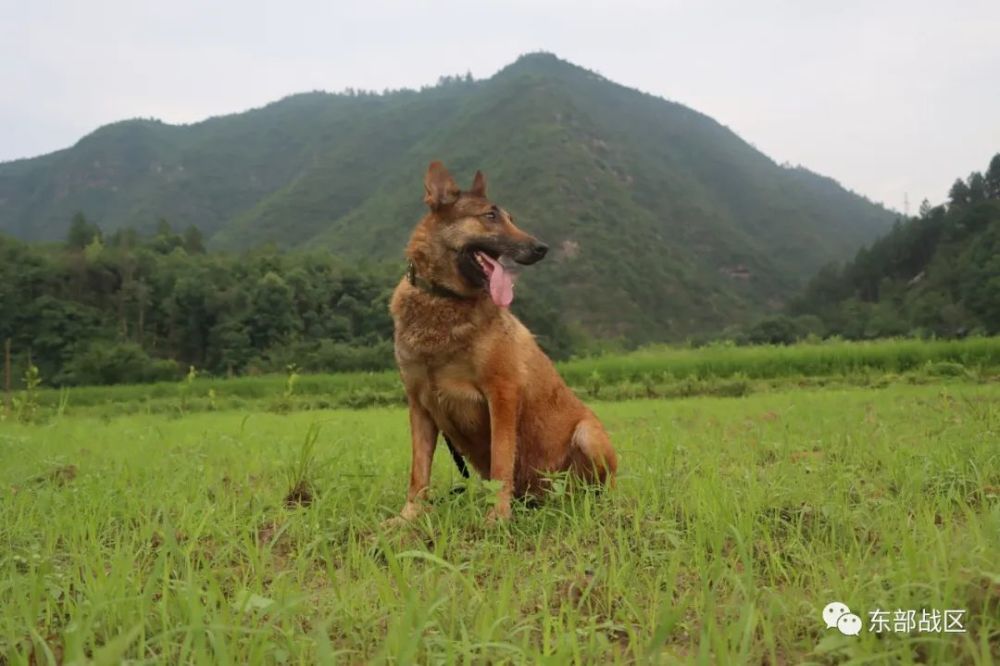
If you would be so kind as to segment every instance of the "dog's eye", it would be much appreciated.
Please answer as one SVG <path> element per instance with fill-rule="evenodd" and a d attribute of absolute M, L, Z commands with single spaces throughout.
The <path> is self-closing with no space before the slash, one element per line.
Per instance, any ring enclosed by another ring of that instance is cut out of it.
<path fill-rule="evenodd" d="M 492 221 L 496 220 L 496 213 L 492 211 L 491 211 L 484 214 L 485 219 Z"/>

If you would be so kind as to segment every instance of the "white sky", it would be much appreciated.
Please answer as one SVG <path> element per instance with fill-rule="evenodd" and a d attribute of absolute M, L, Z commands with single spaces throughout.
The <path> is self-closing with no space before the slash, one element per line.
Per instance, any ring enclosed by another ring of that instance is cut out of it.
<path fill-rule="evenodd" d="M 623 84 L 675 100 L 714 117 L 779 162 L 801 164 L 889 206 L 902 210 L 905 192 L 913 212 L 923 197 L 939 203 L 956 176 L 984 168 L 1000 148 L 1000 3 L 996 0 L 835 0 L 689 2 L 481 1 L 395 2 L 312 2 L 92 0 L 0 0 L 0 160 L 36 155 L 67 146 L 104 123 L 139 116 L 183 123 L 258 106 L 298 91 L 418 87 L 446 74 L 470 72 L 477 78 L 488 77 L 522 53 L 544 49 Z"/>

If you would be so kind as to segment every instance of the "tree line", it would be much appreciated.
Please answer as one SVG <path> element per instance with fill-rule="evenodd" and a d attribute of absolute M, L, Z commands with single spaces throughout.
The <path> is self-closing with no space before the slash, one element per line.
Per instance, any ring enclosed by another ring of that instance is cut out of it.
<path fill-rule="evenodd" d="M 50 385 L 102 384 L 174 378 L 191 366 L 216 374 L 275 371 L 293 363 L 311 369 L 350 370 L 385 368 L 391 363 L 392 324 L 386 307 L 397 270 L 385 265 L 348 265 L 326 254 L 284 254 L 268 248 L 241 255 L 207 254 L 197 227 L 176 234 L 164 220 L 154 235 L 145 239 L 129 229 L 106 236 L 82 214 L 75 215 L 63 246 L 28 245 L 0 236 L 0 339 L 10 338 L 19 364 L 34 363 Z"/>
<path fill-rule="evenodd" d="M 354 371 L 387 369 L 393 365 L 392 322 L 387 308 L 391 293 L 404 271 L 402 262 L 346 262 L 326 252 L 282 252 L 270 245 L 241 254 L 206 253 L 201 232 L 195 226 L 178 233 L 163 219 L 151 236 L 143 237 L 129 228 L 107 235 L 81 212 L 72 218 L 64 244 L 28 244 L 0 235 L 0 343 L 10 338 L 18 377 L 31 364 L 38 367 L 47 385 L 114 384 L 179 378 L 192 366 L 204 374 L 227 375 L 282 372 L 293 366 L 305 371 Z M 573 343 L 570 333 L 544 305 L 527 297 L 520 312 L 538 325 L 543 342 L 556 356 L 566 357 Z"/>

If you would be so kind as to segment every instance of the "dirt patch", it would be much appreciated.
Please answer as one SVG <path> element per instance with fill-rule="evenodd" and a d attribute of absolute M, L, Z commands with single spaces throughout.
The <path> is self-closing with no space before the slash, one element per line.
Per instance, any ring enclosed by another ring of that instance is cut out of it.
<path fill-rule="evenodd" d="M 263 546 L 268 544 L 274 540 L 279 528 L 278 524 L 272 521 L 264 524 L 259 528 L 256 536 L 259 544 Z"/>
<path fill-rule="evenodd" d="M 825 457 L 825 452 L 818 450 L 806 450 L 804 451 L 798 451 L 790 453 L 790 458 L 792 462 L 821 462 Z"/>
<path fill-rule="evenodd" d="M 307 507 L 313 503 L 314 499 L 314 494 L 308 482 L 304 481 L 300 481 L 293 486 L 284 498 L 284 504 L 286 508 Z"/>
<path fill-rule="evenodd" d="M 62 486 L 66 485 L 76 479 L 78 472 L 78 468 L 74 465 L 70 464 L 57 467 L 32 479 L 36 483 L 51 483 L 55 485 Z"/>

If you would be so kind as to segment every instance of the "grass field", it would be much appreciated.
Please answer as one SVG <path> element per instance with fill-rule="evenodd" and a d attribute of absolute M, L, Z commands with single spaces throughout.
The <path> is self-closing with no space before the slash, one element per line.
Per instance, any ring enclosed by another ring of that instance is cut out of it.
<path fill-rule="evenodd" d="M 0 663 L 120 662 L 211 663 L 505 662 L 882 663 L 996 663 L 1000 654 L 1000 385 L 956 381 L 939 385 L 775 391 L 738 398 L 696 398 L 595 403 L 621 454 L 619 486 L 603 495 L 558 490 L 541 508 L 519 508 L 511 524 L 486 529 L 483 518 L 494 496 L 490 485 L 475 481 L 463 495 L 448 492 L 460 480 L 446 454 L 435 460 L 435 509 L 411 528 L 381 528 L 403 501 L 410 458 L 405 412 L 398 408 L 271 413 L 243 411 L 85 416 L 65 412 L 35 425 L 0 422 L 0 655 Z M 965 633 L 869 631 L 869 613 L 876 610 L 963 609 Z M 820 612 L 831 600 L 846 603 L 866 625 L 858 637 L 825 628 Z"/>
<path fill-rule="evenodd" d="M 795 387 L 848 386 L 878 386 L 901 380 L 911 383 L 938 383 L 948 378 L 986 382 L 1000 380 L 1000 337 L 956 340 L 929 340 L 909 339 L 851 342 L 832 340 L 788 346 L 739 347 L 726 344 L 699 348 L 651 347 L 629 353 L 579 359 L 558 364 L 560 373 L 574 390 L 589 400 L 619 400 L 641 398 L 671 398 L 707 395 L 730 397 Z M 42 386 L 37 401 L 47 409 L 87 415 L 134 413 L 187 414 L 191 412 L 240 409 L 279 412 L 345 407 L 356 408 L 405 404 L 405 396 L 396 370 L 379 372 L 299 375 L 290 387 L 288 377 L 275 375 L 220 378 L 197 376 L 188 381 L 135 385 L 79 387 L 61 391 Z"/>

